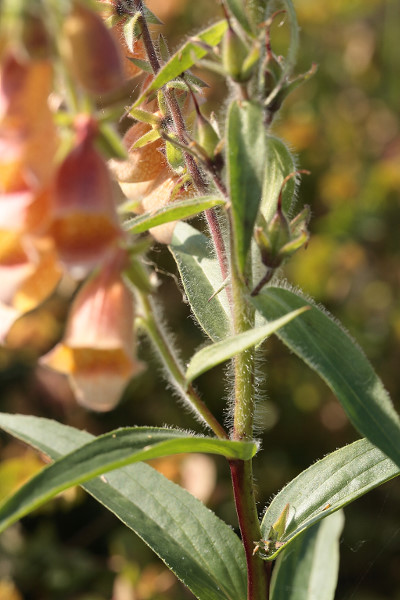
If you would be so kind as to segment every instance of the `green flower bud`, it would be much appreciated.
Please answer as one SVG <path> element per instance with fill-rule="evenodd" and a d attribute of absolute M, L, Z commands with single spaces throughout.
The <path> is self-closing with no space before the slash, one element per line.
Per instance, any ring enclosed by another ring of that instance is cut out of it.
<path fill-rule="evenodd" d="M 196 138 L 199 144 L 209 158 L 214 158 L 216 148 L 220 141 L 220 139 L 217 133 L 211 123 L 199 112 L 197 113 L 196 124 Z"/>
<path fill-rule="evenodd" d="M 230 77 L 235 81 L 240 82 L 244 81 L 243 76 L 243 66 L 248 54 L 248 48 L 239 35 L 229 26 L 224 36 L 222 43 L 222 63 L 225 70 Z"/>

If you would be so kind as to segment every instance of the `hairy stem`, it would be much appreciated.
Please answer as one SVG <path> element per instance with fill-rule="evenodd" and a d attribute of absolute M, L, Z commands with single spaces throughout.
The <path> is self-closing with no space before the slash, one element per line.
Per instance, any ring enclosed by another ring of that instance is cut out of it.
<path fill-rule="evenodd" d="M 268 593 L 268 585 L 264 563 L 258 556 L 253 555 L 254 543 L 261 539 L 261 533 L 254 492 L 254 486 L 251 461 L 231 461 L 230 466 L 237 513 L 246 557 L 248 574 L 248 600 L 266 600 Z M 235 358 L 234 368 L 235 372 L 235 399 L 233 440 L 250 440 L 253 436 L 254 413 L 255 407 L 254 372 L 255 352 L 252 348 L 239 354 Z M 233 267 L 232 276 L 232 286 L 235 334 L 241 333 L 254 326 L 254 312 L 246 300 L 247 292 L 245 285 L 234 266 L 234 261 L 232 260 Z"/>
<path fill-rule="evenodd" d="M 227 256 L 226 249 L 219 223 L 214 210 L 207 210 L 205 214 L 221 270 L 222 278 L 226 279 L 228 275 Z M 185 121 L 174 91 L 166 87 L 164 90 L 164 96 L 174 124 L 176 134 L 181 144 L 186 145 L 188 139 Z M 138 22 L 141 29 L 143 42 L 147 56 L 154 74 L 157 74 L 161 67 L 143 12 L 143 4 L 142 0 L 134 0 L 135 9 L 141 12 Z M 203 194 L 208 193 L 208 184 L 199 168 L 195 158 L 187 152 L 184 152 L 184 159 L 196 189 Z"/>
<path fill-rule="evenodd" d="M 162 326 L 156 316 L 156 312 L 152 303 L 148 296 L 141 295 L 141 301 L 143 316 L 138 319 L 139 325 L 145 330 L 155 347 L 162 361 L 170 376 L 175 387 L 188 405 L 215 434 L 219 438 L 224 439 L 228 439 L 228 435 L 212 413 L 198 395 L 193 386 L 186 383 L 184 371 L 178 359 L 174 350 L 169 342 L 168 337 Z"/>

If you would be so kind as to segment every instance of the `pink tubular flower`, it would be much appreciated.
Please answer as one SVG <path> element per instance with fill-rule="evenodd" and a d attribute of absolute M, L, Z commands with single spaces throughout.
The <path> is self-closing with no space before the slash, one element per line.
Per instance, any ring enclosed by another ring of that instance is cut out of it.
<path fill-rule="evenodd" d="M 42 364 L 60 372 L 68 374 L 78 402 L 84 407 L 98 411 L 108 411 L 115 407 L 129 379 L 141 370 L 142 366 L 135 356 L 135 338 L 133 326 L 134 314 L 133 298 L 121 276 L 121 263 L 126 259 L 122 251 L 118 251 L 114 256 L 109 258 L 100 271 L 84 284 L 72 305 L 64 338 L 54 349 L 41 359 Z"/>
<path fill-rule="evenodd" d="M 15 321 L 24 314 L 34 309 L 40 304 L 53 292 L 61 277 L 61 270 L 56 258 L 53 248 L 49 240 L 44 239 L 33 242 L 20 237 L 16 232 L 0 230 L 0 279 L 2 283 L 0 290 L 0 343 L 4 343 L 9 330 Z"/>
<path fill-rule="evenodd" d="M 80 116 L 75 125 L 77 134 L 76 145 L 60 165 L 55 179 L 54 190 L 54 201 L 48 234 L 53 238 L 61 261 L 74 277 L 81 278 L 87 276 L 91 269 L 100 263 L 121 238 L 122 234 L 115 207 L 111 180 L 106 163 L 95 148 L 94 141 L 96 130 L 96 124 L 89 116 Z"/>
<path fill-rule="evenodd" d="M 98 14 L 89 8 L 82 2 L 73 0 L 71 13 L 65 18 L 62 34 L 62 41 L 61 45 L 65 59 L 73 75 L 86 90 L 94 94 L 103 94 L 114 90 L 122 85 L 124 80 L 122 57 L 116 42 L 113 36 Z"/>
<path fill-rule="evenodd" d="M 0 71 L 0 191 L 7 193 L 18 191 L 25 188 L 27 184 L 37 186 L 47 183 L 53 174 L 54 156 L 57 145 L 57 136 L 51 112 L 48 105 L 48 98 L 52 87 L 53 69 L 49 60 L 20 62 L 10 53 L 4 59 Z"/>

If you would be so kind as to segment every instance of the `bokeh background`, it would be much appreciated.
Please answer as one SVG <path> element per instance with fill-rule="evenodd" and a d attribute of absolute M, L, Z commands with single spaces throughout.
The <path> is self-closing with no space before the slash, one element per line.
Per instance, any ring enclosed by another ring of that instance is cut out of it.
<path fill-rule="evenodd" d="M 400 54 L 397 47 L 400 29 L 400 3 L 396 0 L 294 0 L 302 33 L 298 72 L 304 72 L 316 61 L 319 72 L 289 98 L 272 129 L 295 151 L 300 167 L 311 171 L 311 175 L 302 179 L 297 206 L 307 203 L 312 206 L 311 239 L 307 251 L 301 250 L 284 269 L 289 279 L 328 308 L 341 321 L 365 350 L 400 411 L 400 233 Z M 0 600 L 182 600 L 192 598 L 144 544 L 104 509 L 78 489 L 72 489 L 7 531 L 0 539 Z M 95 415 L 77 407 L 64 380 L 36 368 L 36 357 L 51 347 L 61 334 L 73 287 L 66 281 L 56 295 L 15 327 L 10 338 L 10 348 L 0 350 L 0 410 L 50 417 L 97 434 L 119 426 L 168 424 L 201 430 L 172 396 L 147 340 L 141 340 L 140 356 L 150 364 L 148 370 L 131 382 L 118 409 L 107 415 Z M 328 388 L 274 338 L 266 344 L 261 367 L 267 371 L 267 399 L 260 403 L 258 421 L 264 450 L 255 464 L 260 512 L 275 492 L 299 472 L 329 452 L 359 437 Z M 400 480 L 391 481 L 345 509 L 346 523 L 341 542 L 341 562 L 337 600 L 400 600 Z M 225 461 L 202 457 L 174 457 L 157 462 L 154 466 L 201 497 L 225 520 L 237 527 Z M 193 322 L 176 281 L 174 264 L 165 249 L 156 248 L 150 256 L 158 265 L 166 321 L 186 361 L 204 338 Z M 215 0 L 154 0 L 147 3 L 164 21 L 163 29 L 174 51 L 184 35 L 208 24 L 221 12 Z M 3 434 L 0 440 L 0 498 L 44 465 L 39 456 Z M 199 380 L 199 389 L 217 414 L 224 418 L 227 375 L 221 367 Z M 203 109 L 215 111 L 219 120 L 224 118 L 227 89 L 215 75 L 203 74 L 209 85 Z M 286 25 L 274 24 L 273 45 L 278 54 L 285 51 L 288 33 Z"/>

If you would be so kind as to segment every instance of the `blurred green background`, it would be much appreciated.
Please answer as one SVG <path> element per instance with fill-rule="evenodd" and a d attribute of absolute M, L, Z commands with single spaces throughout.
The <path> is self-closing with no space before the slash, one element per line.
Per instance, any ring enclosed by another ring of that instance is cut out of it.
<path fill-rule="evenodd" d="M 286 140 L 297 156 L 299 166 L 312 172 L 300 185 L 298 207 L 306 203 L 312 206 L 311 239 L 307 250 L 300 251 L 285 268 L 288 279 L 326 306 L 340 320 L 365 350 L 400 411 L 400 234 L 400 54 L 397 47 L 400 30 L 400 3 L 396 0 L 294 0 L 302 33 L 298 72 L 304 72 L 316 61 L 319 72 L 289 98 L 272 130 Z M 80 490 L 71 490 L 6 532 L 0 539 L 0 600 L 182 600 L 192 597 L 138 538 Z M 64 381 L 35 368 L 35 357 L 52 345 L 60 334 L 67 309 L 68 288 L 47 303 L 13 332 L 12 349 L 0 351 L 0 407 L 2 411 L 29 413 L 53 418 L 98 434 L 122 425 L 172 425 L 200 430 L 199 426 L 173 398 L 148 342 L 141 340 L 140 355 L 151 366 L 129 385 L 121 405 L 109 415 L 94 415 L 76 406 Z M 260 402 L 258 420 L 264 449 L 255 464 L 260 512 L 269 500 L 291 478 L 323 455 L 359 437 L 328 388 L 274 338 L 266 343 L 261 368 L 267 371 L 267 401 Z M 395 479 L 345 509 L 346 523 L 341 542 L 341 562 L 337 600 L 400 600 L 400 482 Z M 201 463 L 182 458 L 170 458 L 155 465 L 167 475 L 193 489 L 193 477 L 209 506 L 236 528 L 236 519 L 230 490 L 228 470 L 223 460 L 208 459 Z M 164 30 L 173 50 L 185 34 L 209 23 L 220 11 L 215 0 L 155 0 L 148 5 L 165 21 Z M 186 361 L 204 338 L 193 322 L 174 277 L 160 274 L 167 323 Z M 1 436 L 0 498 L 43 464 L 22 445 Z M 217 414 L 224 418 L 226 371 L 222 368 L 199 380 L 199 389 Z M 207 74 L 211 87 L 204 107 L 223 119 L 226 91 L 220 80 Z M 174 272 L 174 265 L 166 250 L 157 247 L 151 256 L 163 270 Z M 284 52 L 287 39 L 286 25 L 274 25 L 273 44 L 277 52 Z"/>

